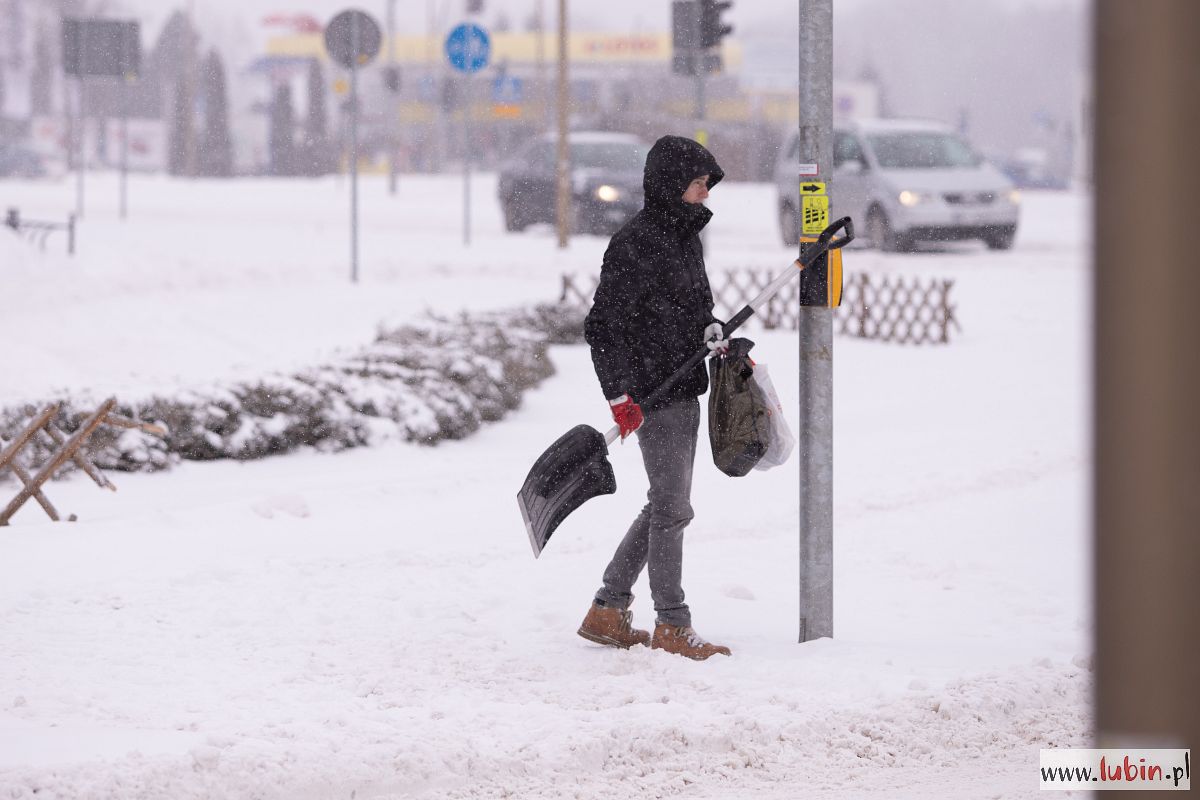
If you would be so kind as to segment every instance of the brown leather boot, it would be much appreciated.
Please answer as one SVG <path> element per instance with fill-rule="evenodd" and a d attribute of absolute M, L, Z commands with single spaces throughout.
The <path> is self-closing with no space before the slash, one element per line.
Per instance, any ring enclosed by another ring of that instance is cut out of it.
<path fill-rule="evenodd" d="M 662 649 L 668 652 L 681 655 L 696 660 L 705 660 L 715 654 L 732 655 L 728 647 L 713 644 L 704 640 L 690 627 L 678 627 L 659 623 L 655 628 L 651 645 L 651 649 Z"/>
<path fill-rule="evenodd" d="M 650 641 L 650 632 L 632 628 L 632 612 L 603 606 L 593 603 L 578 631 L 578 635 L 590 641 L 603 645 L 627 649 L 635 645 L 647 645 Z"/>

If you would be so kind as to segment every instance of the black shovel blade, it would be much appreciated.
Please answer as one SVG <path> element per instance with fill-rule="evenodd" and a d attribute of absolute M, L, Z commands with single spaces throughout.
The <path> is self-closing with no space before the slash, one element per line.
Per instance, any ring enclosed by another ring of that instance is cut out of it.
<path fill-rule="evenodd" d="M 607 445 L 603 435 L 587 425 L 580 425 L 573 428 L 552 444 L 535 462 L 518 494 L 517 499 L 535 557 L 539 556 L 552 534 L 567 516 L 590 498 L 616 492 L 615 476 L 611 465 L 607 460 Z"/>

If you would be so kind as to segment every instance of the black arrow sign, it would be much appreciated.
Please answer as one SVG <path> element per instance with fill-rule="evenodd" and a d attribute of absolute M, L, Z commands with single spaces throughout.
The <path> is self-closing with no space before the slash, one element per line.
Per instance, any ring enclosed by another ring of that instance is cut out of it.
<path fill-rule="evenodd" d="M 817 193 L 821 191 L 822 187 L 818 184 L 810 184 L 808 185 L 802 185 L 801 188 L 803 192 L 808 193 Z"/>

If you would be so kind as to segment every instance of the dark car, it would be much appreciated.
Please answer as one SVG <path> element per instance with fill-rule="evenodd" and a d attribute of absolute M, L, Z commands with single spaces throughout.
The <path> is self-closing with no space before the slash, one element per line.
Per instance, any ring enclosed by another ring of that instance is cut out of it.
<path fill-rule="evenodd" d="M 574 132 L 569 134 L 572 229 L 577 233 L 612 234 L 641 209 L 643 201 L 642 177 L 648 146 L 631 134 L 600 132 Z M 531 142 L 502 168 L 499 176 L 498 191 L 507 230 L 519 231 L 534 223 L 555 221 L 556 203 L 555 181 L 556 137 L 546 134 Z"/>
<path fill-rule="evenodd" d="M 46 176 L 46 170 L 41 156 L 35 152 L 24 147 L 16 145 L 0 145 L 0 177 L 38 178 Z"/>

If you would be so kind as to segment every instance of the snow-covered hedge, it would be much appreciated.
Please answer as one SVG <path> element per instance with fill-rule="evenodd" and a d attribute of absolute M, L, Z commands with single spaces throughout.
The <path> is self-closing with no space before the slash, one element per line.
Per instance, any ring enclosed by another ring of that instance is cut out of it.
<path fill-rule="evenodd" d="M 179 460 L 256 459 L 306 446 L 333 451 L 397 437 L 425 444 L 468 436 L 484 422 L 497 420 L 519 404 L 523 392 L 554 373 L 545 351 L 548 344 L 578 342 L 582 337 L 583 311 L 563 306 L 545 305 L 516 311 L 429 318 L 380 333 L 374 343 L 335 362 L 288 375 L 274 375 L 226 387 L 194 389 L 168 397 L 158 396 L 127 402 L 118 397 L 118 414 L 162 424 L 170 431 L 164 440 L 137 430 L 101 427 L 89 442 L 88 454 L 100 468 L 130 471 L 153 471 L 167 468 Z M 0 410 L 0 437 L 10 442 L 39 410 L 56 399 L 64 402 L 56 424 L 69 434 L 98 406 L 100 398 L 63 397 Z M 49 443 L 41 435 L 32 449 L 33 462 L 42 463 L 47 456 Z"/>

